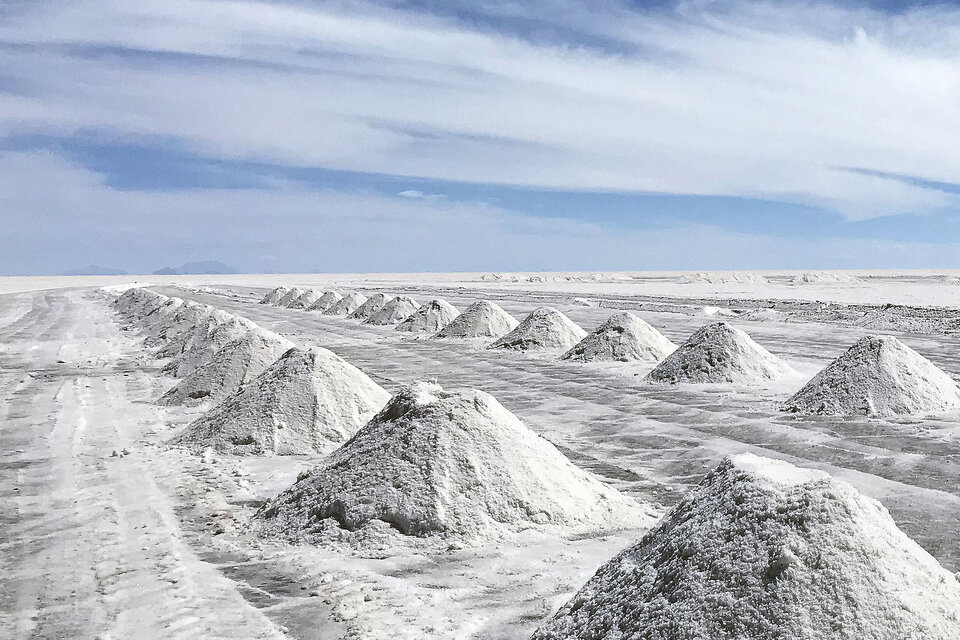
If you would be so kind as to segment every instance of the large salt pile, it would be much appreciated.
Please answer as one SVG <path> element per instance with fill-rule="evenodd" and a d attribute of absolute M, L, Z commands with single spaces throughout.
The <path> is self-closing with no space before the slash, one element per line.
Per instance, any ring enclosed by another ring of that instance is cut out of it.
<path fill-rule="evenodd" d="M 263 507 L 257 517 L 278 533 L 306 538 L 336 522 L 341 527 L 353 531 L 372 521 L 386 522 L 406 535 L 446 534 L 470 538 L 507 526 L 551 525 L 569 530 L 593 531 L 650 524 L 651 511 L 574 466 L 550 443 L 533 432 L 491 396 L 480 391 L 447 392 L 435 384 L 418 383 L 401 391 L 345 445 L 333 453 L 316 469 L 300 477 L 293 486 Z"/>
<path fill-rule="evenodd" d="M 277 303 L 277 306 L 286 307 L 296 300 L 306 292 L 305 290 L 297 287 L 294 287 L 284 294 Z"/>
<path fill-rule="evenodd" d="M 496 304 L 488 301 L 478 301 L 470 306 L 435 335 L 439 338 L 470 338 L 477 337 L 498 338 L 510 332 L 518 325 L 518 321 Z"/>
<path fill-rule="evenodd" d="M 349 317 L 361 320 L 366 320 L 375 313 L 382 309 L 390 299 L 386 294 L 380 293 L 375 293 L 365 300 Z"/>
<path fill-rule="evenodd" d="M 315 311 L 324 312 L 344 298 L 339 292 L 330 290 L 323 293 L 309 308 L 310 311 Z"/>
<path fill-rule="evenodd" d="M 257 328 L 246 332 L 239 338 L 229 343 L 163 395 L 158 402 L 167 405 L 191 405 L 212 401 L 218 401 L 249 383 L 262 373 L 281 356 L 295 346 L 292 342 L 270 331 Z"/>
<path fill-rule="evenodd" d="M 678 348 L 653 327 L 635 315 L 628 312 L 619 312 L 610 316 L 607 320 L 568 351 L 561 358 L 565 360 L 594 361 L 635 361 L 658 362 Z"/>
<path fill-rule="evenodd" d="M 148 346 L 155 346 L 177 341 L 180 336 L 191 332 L 216 310 L 212 307 L 192 301 L 173 298 L 169 307 L 164 307 L 154 322 L 143 323 L 144 331 L 147 335 L 145 342 Z M 175 302 L 179 300 L 179 305 Z"/>
<path fill-rule="evenodd" d="M 400 322 L 396 327 L 396 331 L 415 332 L 428 331 L 434 333 L 444 328 L 459 315 L 459 311 L 452 305 L 442 299 L 434 299 L 419 308 Z"/>
<path fill-rule="evenodd" d="M 325 453 L 341 445 L 379 410 L 389 398 L 389 394 L 362 372 L 327 350 L 294 348 L 288 351 L 257 378 L 190 425 L 174 442 L 199 449 L 209 447 L 221 452 L 242 455 Z"/>
<path fill-rule="evenodd" d="M 326 315 L 339 316 L 352 314 L 362 305 L 368 300 L 365 296 L 355 291 L 350 291 L 344 293 L 341 299 L 322 312 Z"/>
<path fill-rule="evenodd" d="M 406 296 L 397 296 L 390 300 L 380 309 L 368 317 L 365 321 L 366 324 L 377 325 L 397 324 L 421 307 L 413 298 Z"/>
<path fill-rule="evenodd" d="M 784 407 L 788 411 L 816 414 L 880 416 L 933 413 L 960 407 L 960 389 L 951 377 L 931 362 L 893 336 L 870 336 L 861 339 L 821 371 L 787 402 Z"/>
<path fill-rule="evenodd" d="M 586 332 L 562 313 L 551 307 L 541 307 L 531 312 L 516 328 L 487 347 L 493 349 L 509 349 L 522 350 L 545 349 L 569 349 L 586 336 Z"/>
<path fill-rule="evenodd" d="M 197 325 L 195 330 L 185 333 L 185 338 L 170 343 L 169 348 L 179 347 L 179 353 L 173 354 L 171 360 L 163 367 L 163 371 L 179 377 L 187 376 L 214 357 L 216 353 L 226 345 L 259 327 L 248 319 L 216 309 L 204 322 Z"/>
<path fill-rule="evenodd" d="M 264 298 L 260 300 L 259 304 L 265 304 L 276 305 L 288 291 L 287 287 L 278 286 L 264 296 Z"/>
<path fill-rule="evenodd" d="M 826 474 L 747 454 L 725 460 L 676 506 L 652 531 L 601 567 L 585 586 L 532 636 L 532 640 L 785 640 L 824 640 L 830 638 L 857 640 L 954 640 L 960 637 L 960 582 L 897 527 L 883 505 Z"/>
<path fill-rule="evenodd" d="M 746 333 L 722 321 L 701 328 L 650 372 L 646 377 L 648 381 L 671 383 L 716 383 L 725 382 L 745 384 L 777 380 L 798 374 L 782 360 L 769 352 L 750 338 Z"/>
<path fill-rule="evenodd" d="M 308 309 L 323 295 L 322 291 L 315 289 L 308 289 L 300 296 L 288 304 L 287 307 L 293 309 Z"/>

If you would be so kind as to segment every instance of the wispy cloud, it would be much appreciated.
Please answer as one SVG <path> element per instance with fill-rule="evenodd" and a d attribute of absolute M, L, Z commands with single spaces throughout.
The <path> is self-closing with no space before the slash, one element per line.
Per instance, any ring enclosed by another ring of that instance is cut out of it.
<path fill-rule="evenodd" d="M 0 17 L 0 135 L 39 133 L 69 136 L 81 131 L 118 139 L 163 136 L 194 152 L 216 156 L 416 177 L 569 189 L 624 190 L 759 197 L 826 206 L 852 219 L 956 207 L 956 195 L 930 187 L 931 183 L 960 183 L 960 155 L 953 140 L 960 127 L 960 12 L 943 8 L 895 14 L 823 4 L 689 2 L 644 12 L 617 2 L 589 3 L 435 5 L 434 13 L 356 2 L 322 5 L 276 2 L 148 0 L 132 3 L 90 0 L 72 3 L 30 3 Z"/>

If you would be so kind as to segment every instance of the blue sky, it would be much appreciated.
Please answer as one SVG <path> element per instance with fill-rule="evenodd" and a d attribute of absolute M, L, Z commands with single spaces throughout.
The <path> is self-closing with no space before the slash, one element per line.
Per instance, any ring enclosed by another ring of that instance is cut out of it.
<path fill-rule="evenodd" d="M 93 263 L 142 273 L 170 264 L 214 258 L 249 271 L 386 271 L 960 267 L 960 8 L 934 3 L 644 2 L 358 2 L 147 0 L 131 3 L 92 0 L 81 2 L 7 2 L 0 12 L 0 274 L 57 273 Z"/>

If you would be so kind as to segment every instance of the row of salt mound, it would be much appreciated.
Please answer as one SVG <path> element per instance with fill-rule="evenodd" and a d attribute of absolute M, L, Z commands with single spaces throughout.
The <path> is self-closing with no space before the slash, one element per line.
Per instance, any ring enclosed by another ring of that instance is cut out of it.
<path fill-rule="evenodd" d="M 388 301 L 379 309 L 371 314 L 364 322 L 365 324 L 378 325 L 383 325 L 396 324 L 404 319 L 420 308 L 420 304 L 412 298 L 408 296 L 396 296 Z"/>
<path fill-rule="evenodd" d="M 898 528 L 883 505 L 824 473 L 746 454 L 725 460 L 645 536 L 601 567 L 579 592 L 533 634 L 532 640 L 742 640 L 822 640 L 830 637 L 863 640 L 953 640 L 960 637 L 960 582 Z"/>
<path fill-rule="evenodd" d="M 626 497 L 568 461 L 551 443 L 538 436 L 488 394 L 479 391 L 447 392 L 435 384 L 418 383 L 397 393 L 377 415 L 317 468 L 301 476 L 294 485 L 266 504 L 255 516 L 267 530 L 290 538 L 308 539 L 332 524 L 353 531 L 375 522 L 387 523 L 403 534 L 418 536 L 437 534 L 472 539 L 513 526 L 541 525 L 591 532 L 653 524 L 652 509 Z"/>
<path fill-rule="evenodd" d="M 422 332 L 427 331 L 435 333 L 443 329 L 459 315 L 459 311 L 452 305 L 443 300 L 435 299 L 420 307 L 398 323 L 394 330 L 405 332 Z"/>
<path fill-rule="evenodd" d="M 219 452 L 242 455 L 326 453 L 343 443 L 386 403 L 390 395 L 362 372 L 326 349 L 319 348 L 305 349 L 292 347 L 258 377 L 195 421 L 172 442 L 195 449 L 210 447 Z"/>

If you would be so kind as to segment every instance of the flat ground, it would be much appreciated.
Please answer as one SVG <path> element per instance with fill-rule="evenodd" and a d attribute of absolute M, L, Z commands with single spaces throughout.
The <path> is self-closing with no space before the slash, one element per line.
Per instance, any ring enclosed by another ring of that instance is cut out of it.
<path fill-rule="evenodd" d="M 776 407 L 817 370 L 867 331 L 894 333 L 956 377 L 960 376 L 955 289 L 950 274 L 881 274 L 862 283 L 797 287 L 787 284 L 680 284 L 661 274 L 644 280 L 490 281 L 471 276 L 403 277 L 236 276 L 153 283 L 156 290 L 202 301 L 247 317 L 302 344 L 326 346 L 392 389 L 418 379 L 434 379 L 447 388 L 474 387 L 487 391 L 580 464 L 629 494 L 668 508 L 727 453 L 750 451 L 828 470 L 882 501 L 902 528 L 953 572 L 960 567 L 960 415 L 915 420 L 813 419 L 781 414 Z M 641 532 L 570 541 L 529 533 L 476 548 L 432 552 L 401 545 L 363 552 L 290 546 L 253 538 L 243 526 L 258 503 L 280 491 L 317 458 L 200 458 L 162 444 L 205 409 L 160 408 L 152 401 L 174 383 L 131 331 L 122 329 L 102 294 L 87 286 L 36 291 L 36 281 L 0 282 L 0 335 L 0 638 L 348 637 L 524 638 L 606 560 Z M 802 378 L 768 389 L 717 386 L 664 388 L 639 383 L 644 367 L 561 363 L 552 357 L 486 351 L 479 342 L 438 341 L 316 314 L 255 304 L 267 286 L 333 282 L 370 290 L 444 298 L 461 308 L 480 298 L 492 299 L 519 318 L 542 303 L 556 306 L 589 331 L 616 308 L 632 309 L 677 342 L 718 316 L 730 320 L 803 373 Z M 62 279 L 38 286 L 90 285 Z"/>

